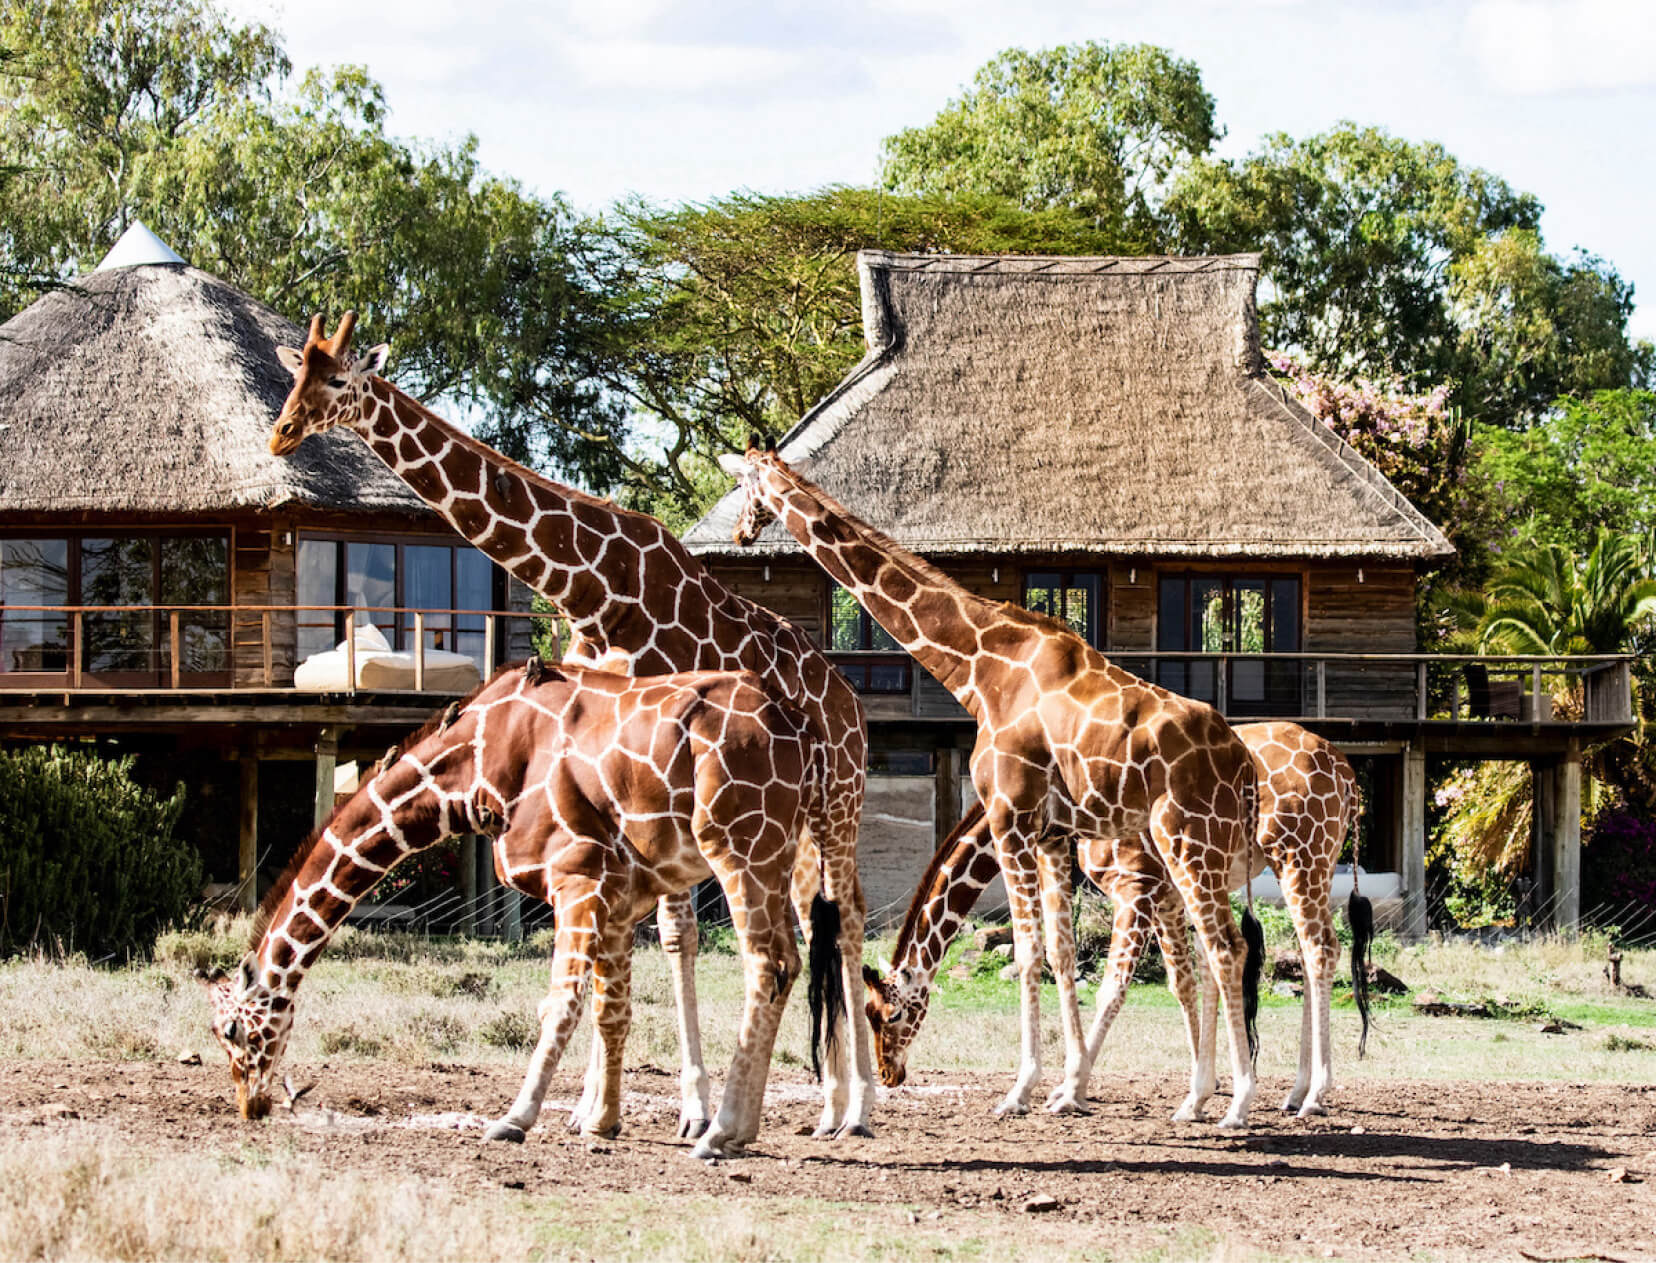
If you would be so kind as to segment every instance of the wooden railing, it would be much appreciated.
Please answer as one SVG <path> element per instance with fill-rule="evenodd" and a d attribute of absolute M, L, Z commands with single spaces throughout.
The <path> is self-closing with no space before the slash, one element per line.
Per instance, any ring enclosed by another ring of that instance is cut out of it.
<path fill-rule="evenodd" d="M 1523 722 L 1533 724 L 1616 724 L 1632 722 L 1630 655 L 1525 656 L 1485 655 L 1141 652 L 1115 649 L 1108 655 L 1116 665 L 1179 693 L 1211 703 L 1228 717 L 1240 720 L 1276 718 L 1441 722 Z M 912 718 L 943 717 L 945 713 L 963 714 L 925 672 L 916 670 L 909 696 Z M 853 680 L 862 661 L 889 663 L 889 653 L 834 652 L 833 659 L 848 666 Z"/>
<path fill-rule="evenodd" d="M 546 628 L 558 644 L 558 616 L 551 612 L 379 606 L 301 605 L 0 605 L 0 691 L 143 689 L 291 689 L 301 626 L 328 628 L 327 645 L 331 650 L 341 630 L 345 669 L 339 692 L 358 692 L 359 656 L 356 634 L 364 618 L 390 630 L 390 644 L 406 638 L 413 665 L 415 691 L 424 691 L 428 651 L 466 639 L 479 644 L 473 659 L 482 675 L 516 654 L 508 648 L 514 629 L 533 635 Z M 26 627 L 42 638 L 31 644 L 15 633 Z M 94 633 L 108 631 L 102 642 Z"/>

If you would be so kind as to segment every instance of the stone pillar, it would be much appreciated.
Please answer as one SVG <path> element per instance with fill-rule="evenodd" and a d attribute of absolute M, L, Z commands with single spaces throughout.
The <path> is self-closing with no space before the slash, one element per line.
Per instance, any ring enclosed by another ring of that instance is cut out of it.
<path fill-rule="evenodd" d="M 338 729 L 329 725 L 321 729 L 315 747 L 314 825 L 320 826 L 332 813 L 334 804 L 334 782 L 338 748 Z"/>
<path fill-rule="evenodd" d="M 1423 745 L 1412 741 L 1402 753 L 1396 820 L 1399 833 L 1397 850 L 1403 894 L 1403 937 L 1413 940 L 1424 938 L 1427 931 L 1427 915 L 1425 885 L 1425 822 L 1426 760 Z"/>
<path fill-rule="evenodd" d="M 251 912 L 258 906 L 259 895 L 257 887 L 258 833 L 258 760 L 254 752 L 247 750 L 240 755 L 240 799 L 238 861 L 239 905 L 243 910 Z"/>

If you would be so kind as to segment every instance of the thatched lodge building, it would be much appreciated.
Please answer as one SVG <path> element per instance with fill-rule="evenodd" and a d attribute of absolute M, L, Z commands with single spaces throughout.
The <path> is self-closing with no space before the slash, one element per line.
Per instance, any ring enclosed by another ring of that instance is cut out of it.
<path fill-rule="evenodd" d="M 303 344 L 303 330 L 232 286 L 189 265 L 137 224 L 96 270 L 46 295 L 0 327 L 0 741 L 92 740 L 111 750 L 138 753 L 158 782 L 185 781 L 193 790 L 185 828 L 201 841 L 210 874 L 252 901 L 255 867 L 274 867 L 333 799 L 337 768 L 358 756 L 377 757 L 452 696 L 421 688 L 425 675 L 401 688 L 359 689 L 356 676 L 318 692 L 294 689 L 296 666 L 351 636 L 365 665 L 413 655 L 415 644 L 471 660 L 473 676 L 528 649 L 527 594 L 466 543 L 349 433 L 314 436 L 290 459 L 269 454 L 269 429 L 292 382 L 275 349 Z"/>
<path fill-rule="evenodd" d="M 1421 573 L 1453 555 L 1445 536 L 1355 450 L 1305 411 L 1264 369 L 1255 302 L 1259 258 L 1063 258 L 920 256 L 865 251 L 859 258 L 867 354 L 846 379 L 789 432 L 780 454 L 871 523 L 981 594 L 1049 612 L 1136 673 L 1219 706 L 1231 719 L 1295 718 L 1333 738 L 1361 765 L 1368 791 L 1362 866 L 1394 875 L 1401 917 L 1413 932 L 1423 930 L 1426 756 L 1525 758 L 1536 764 L 1553 805 L 1538 814 L 1537 865 L 1555 873 L 1561 900 L 1573 888 L 1581 744 L 1624 729 L 1628 715 L 1625 661 L 1541 667 L 1534 663 L 1468 662 L 1417 655 L 1415 600 Z M 727 497 L 685 535 L 687 544 L 728 584 L 812 631 L 860 686 L 871 718 L 871 784 L 861 852 L 871 908 L 900 908 L 935 843 L 958 819 L 973 791 L 963 769 L 976 732 L 967 714 L 774 524 L 747 550 L 731 544 L 735 497 Z M 1583 722 L 1568 724 L 1533 706 L 1566 669 L 1585 679 L 1589 703 Z M 1511 722 L 1495 723 L 1491 692 L 1510 705 Z M 1521 683 L 1489 684 L 1489 672 Z"/>

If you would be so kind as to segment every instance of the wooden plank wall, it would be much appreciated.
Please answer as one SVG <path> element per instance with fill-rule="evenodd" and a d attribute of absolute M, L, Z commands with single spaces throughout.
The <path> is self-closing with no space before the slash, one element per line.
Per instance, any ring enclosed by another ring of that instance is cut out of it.
<path fill-rule="evenodd" d="M 295 532 L 291 522 L 256 520 L 236 524 L 233 566 L 233 602 L 238 605 L 291 605 L 296 601 Z M 250 614 L 235 618 L 234 651 L 234 683 L 236 687 L 265 687 L 262 617 Z M 274 679 L 269 682 L 274 688 L 292 685 L 296 646 L 296 620 L 292 614 L 273 614 L 271 638 Z"/>
<path fill-rule="evenodd" d="M 1318 567 L 1307 572 L 1304 651 L 1312 653 L 1414 653 L 1417 649 L 1415 617 L 1415 574 L 1412 568 L 1380 565 Z M 1416 688 L 1416 670 L 1407 664 L 1329 664 L 1325 697 L 1329 714 L 1365 718 L 1396 718 L 1412 713 Z"/>

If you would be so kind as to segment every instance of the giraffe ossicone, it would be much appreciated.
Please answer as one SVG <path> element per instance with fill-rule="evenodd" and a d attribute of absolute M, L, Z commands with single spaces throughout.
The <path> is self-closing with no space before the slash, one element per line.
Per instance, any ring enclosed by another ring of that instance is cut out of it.
<path fill-rule="evenodd" d="M 1058 992 L 1066 1052 L 1063 1079 L 1047 1103 L 1051 1111 L 1083 1111 L 1091 1061 L 1078 1006 L 1070 900 L 1069 836 L 1126 837 L 1148 831 L 1194 921 L 1208 965 L 1218 982 L 1230 1031 L 1234 1095 L 1221 1127 L 1243 1128 L 1256 1084 L 1245 1001 L 1245 945 L 1229 906 L 1229 874 L 1249 853 L 1257 810 L 1257 782 L 1252 756 L 1215 710 L 1123 672 L 1061 622 L 979 596 L 853 514 L 774 453 L 750 448 L 733 468 L 742 491 L 733 537 L 739 545 L 753 542 L 767 512 L 967 709 L 979 726 L 969 768 L 994 841 L 1011 908 L 1020 991 L 1022 1065 L 1000 1113 L 1027 1113 L 1040 1070 L 1039 988 L 1042 930 Z"/>
<path fill-rule="evenodd" d="M 805 714 L 815 737 L 829 752 L 829 807 L 827 823 L 800 836 L 790 896 L 800 923 L 809 928 L 813 901 L 818 892 L 839 910 L 839 948 L 849 1039 L 832 1044 L 823 1075 L 824 1103 L 818 1135 L 867 1135 L 876 1093 L 870 1032 L 857 996 L 866 908 L 855 864 L 866 777 L 866 718 L 857 692 L 804 631 L 723 585 L 657 520 L 549 480 L 494 451 L 441 418 L 377 374 L 384 364 L 383 347 L 359 357 L 351 346 L 356 316 L 347 312 L 331 336 L 325 336 L 320 315 L 312 320 L 304 347 L 279 352 L 295 382 L 273 426 L 269 448 L 279 456 L 294 452 L 307 435 L 342 425 L 358 434 L 387 467 L 486 556 L 554 604 L 572 631 L 564 661 L 636 676 L 698 670 L 751 670 Z M 700 1051 L 693 972 L 697 933 L 693 903 L 687 894 L 663 899 L 657 914 L 680 1018 L 682 1131 L 692 1135 L 707 1123 L 707 1078 Z M 579 1115 L 606 1072 L 597 1040 Z"/>
<path fill-rule="evenodd" d="M 637 678 L 574 668 L 544 672 L 534 685 L 520 666 L 503 671 L 468 699 L 453 722 L 429 724 L 337 810 L 296 856 L 290 875 L 273 889 L 256 920 L 253 945 L 234 974 L 206 978 L 213 1009 L 212 1032 L 228 1058 L 241 1115 L 256 1120 L 271 1108 L 276 1072 L 291 1034 L 297 988 L 349 911 L 399 861 L 448 837 L 495 824 L 495 864 L 509 886 L 554 906 L 556 930 L 551 988 L 539 1008 L 540 1032 L 522 1088 L 510 1109 L 486 1133 L 493 1139 L 520 1140 L 536 1120 L 556 1065 L 579 1018 L 581 995 L 591 980 L 604 1075 L 583 1126 L 591 1134 L 612 1135 L 620 1124 L 622 1053 L 630 1018 L 633 927 L 658 898 L 716 876 L 726 895 L 744 965 L 745 997 L 736 1049 L 718 1112 L 693 1152 L 700 1157 L 733 1156 L 755 1139 L 777 1025 L 800 963 L 786 900 L 796 843 L 806 824 L 826 827 L 828 759 L 801 712 L 749 672 L 705 672 Z"/>

